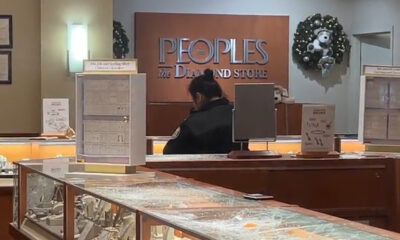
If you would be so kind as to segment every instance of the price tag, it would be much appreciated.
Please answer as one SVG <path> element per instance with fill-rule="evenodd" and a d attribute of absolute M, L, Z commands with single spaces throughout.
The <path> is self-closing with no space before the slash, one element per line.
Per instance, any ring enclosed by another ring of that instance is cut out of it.
<path fill-rule="evenodd" d="M 54 158 L 56 159 L 51 159 L 43 160 L 43 173 L 44 173 L 53 177 L 58 178 L 63 178 L 68 171 L 69 169 L 69 159 L 67 158 Z"/>

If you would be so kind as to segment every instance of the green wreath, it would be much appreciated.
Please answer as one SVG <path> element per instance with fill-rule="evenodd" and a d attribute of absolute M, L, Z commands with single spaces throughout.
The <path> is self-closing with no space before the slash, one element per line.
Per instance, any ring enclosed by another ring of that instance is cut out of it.
<path fill-rule="evenodd" d="M 129 40 L 123 27 L 121 23 L 117 21 L 113 21 L 113 52 L 115 57 L 118 58 L 125 58 L 126 54 L 130 51 L 128 46 Z"/>
<path fill-rule="evenodd" d="M 323 16 L 320 14 L 314 14 L 298 24 L 294 38 L 294 42 L 292 48 L 292 52 L 295 60 L 307 69 L 316 69 L 321 70 L 323 74 L 328 73 L 331 68 L 336 64 L 340 64 L 343 60 L 345 53 L 350 50 L 350 45 L 347 36 L 343 30 L 343 26 L 338 22 L 337 18 L 329 15 Z"/>

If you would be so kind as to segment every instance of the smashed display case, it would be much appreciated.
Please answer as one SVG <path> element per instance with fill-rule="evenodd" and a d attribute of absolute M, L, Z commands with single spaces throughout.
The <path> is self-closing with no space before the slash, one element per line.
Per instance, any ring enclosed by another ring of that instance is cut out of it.
<path fill-rule="evenodd" d="M 87 240 L 91 239 L 106 240 L 116 239 L 131 240 L 135 239 L 150 240 L 219 240 L 308 239 L 358 239 L 371 240 L 400 239 L 400 234 L 398 234 L 318 213 L 291 205 L 270 200 L 266 201 L 257 201 L 245 199 L 240 193 L 140 167 L 135 174 L 95 174 L 83 172 L 84 164 L 75 163 L 72 159 L 60 178 L 58 168 L 48 168 L 45 161 L 31 161 L 18 163 L 18 183 L 15 190 L 16 194 L 15 220 L 12 226 L 16 231 L 32 239 L 50 239 Z"/>

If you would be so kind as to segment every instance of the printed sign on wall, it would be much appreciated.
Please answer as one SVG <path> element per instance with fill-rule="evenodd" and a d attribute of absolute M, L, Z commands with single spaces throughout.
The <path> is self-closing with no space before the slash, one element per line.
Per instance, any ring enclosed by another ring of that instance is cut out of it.
<path fill-rule="evenodd" d="M 193 78 L 201 74 L 207 68 L 214 70 L 214 75 L 217 80 L 230 100 L 233 100 L 234 88 L 234 83 L 273 83 L 288 88 L 288 80 L 289 16 L 257 16 L 235 15 L 185 14 L 151 13 L 135 13 L 135 53 L 138 60 L 139 72 L 147 72 L 148 80 L 147 88 L 149 102 L 190 102 L 191 100 L 187 91 L 188 85 Z"/>

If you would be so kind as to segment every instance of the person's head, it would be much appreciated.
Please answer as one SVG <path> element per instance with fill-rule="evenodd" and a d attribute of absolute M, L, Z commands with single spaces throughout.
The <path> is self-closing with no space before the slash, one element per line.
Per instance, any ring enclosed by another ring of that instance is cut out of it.
<path fill-rule="evenodd" d="M 215 80 L 213 76 L 213 71 L 209 69 L 204 70 L 204 74 L 194 78 L 191 82 L 188 89 L 191 96 L 193 100 L 195 110 L 199 109 L 206 103 L 212 100 L 217 99 L 222 97 L 222 90 L 218 83 Z"/>

